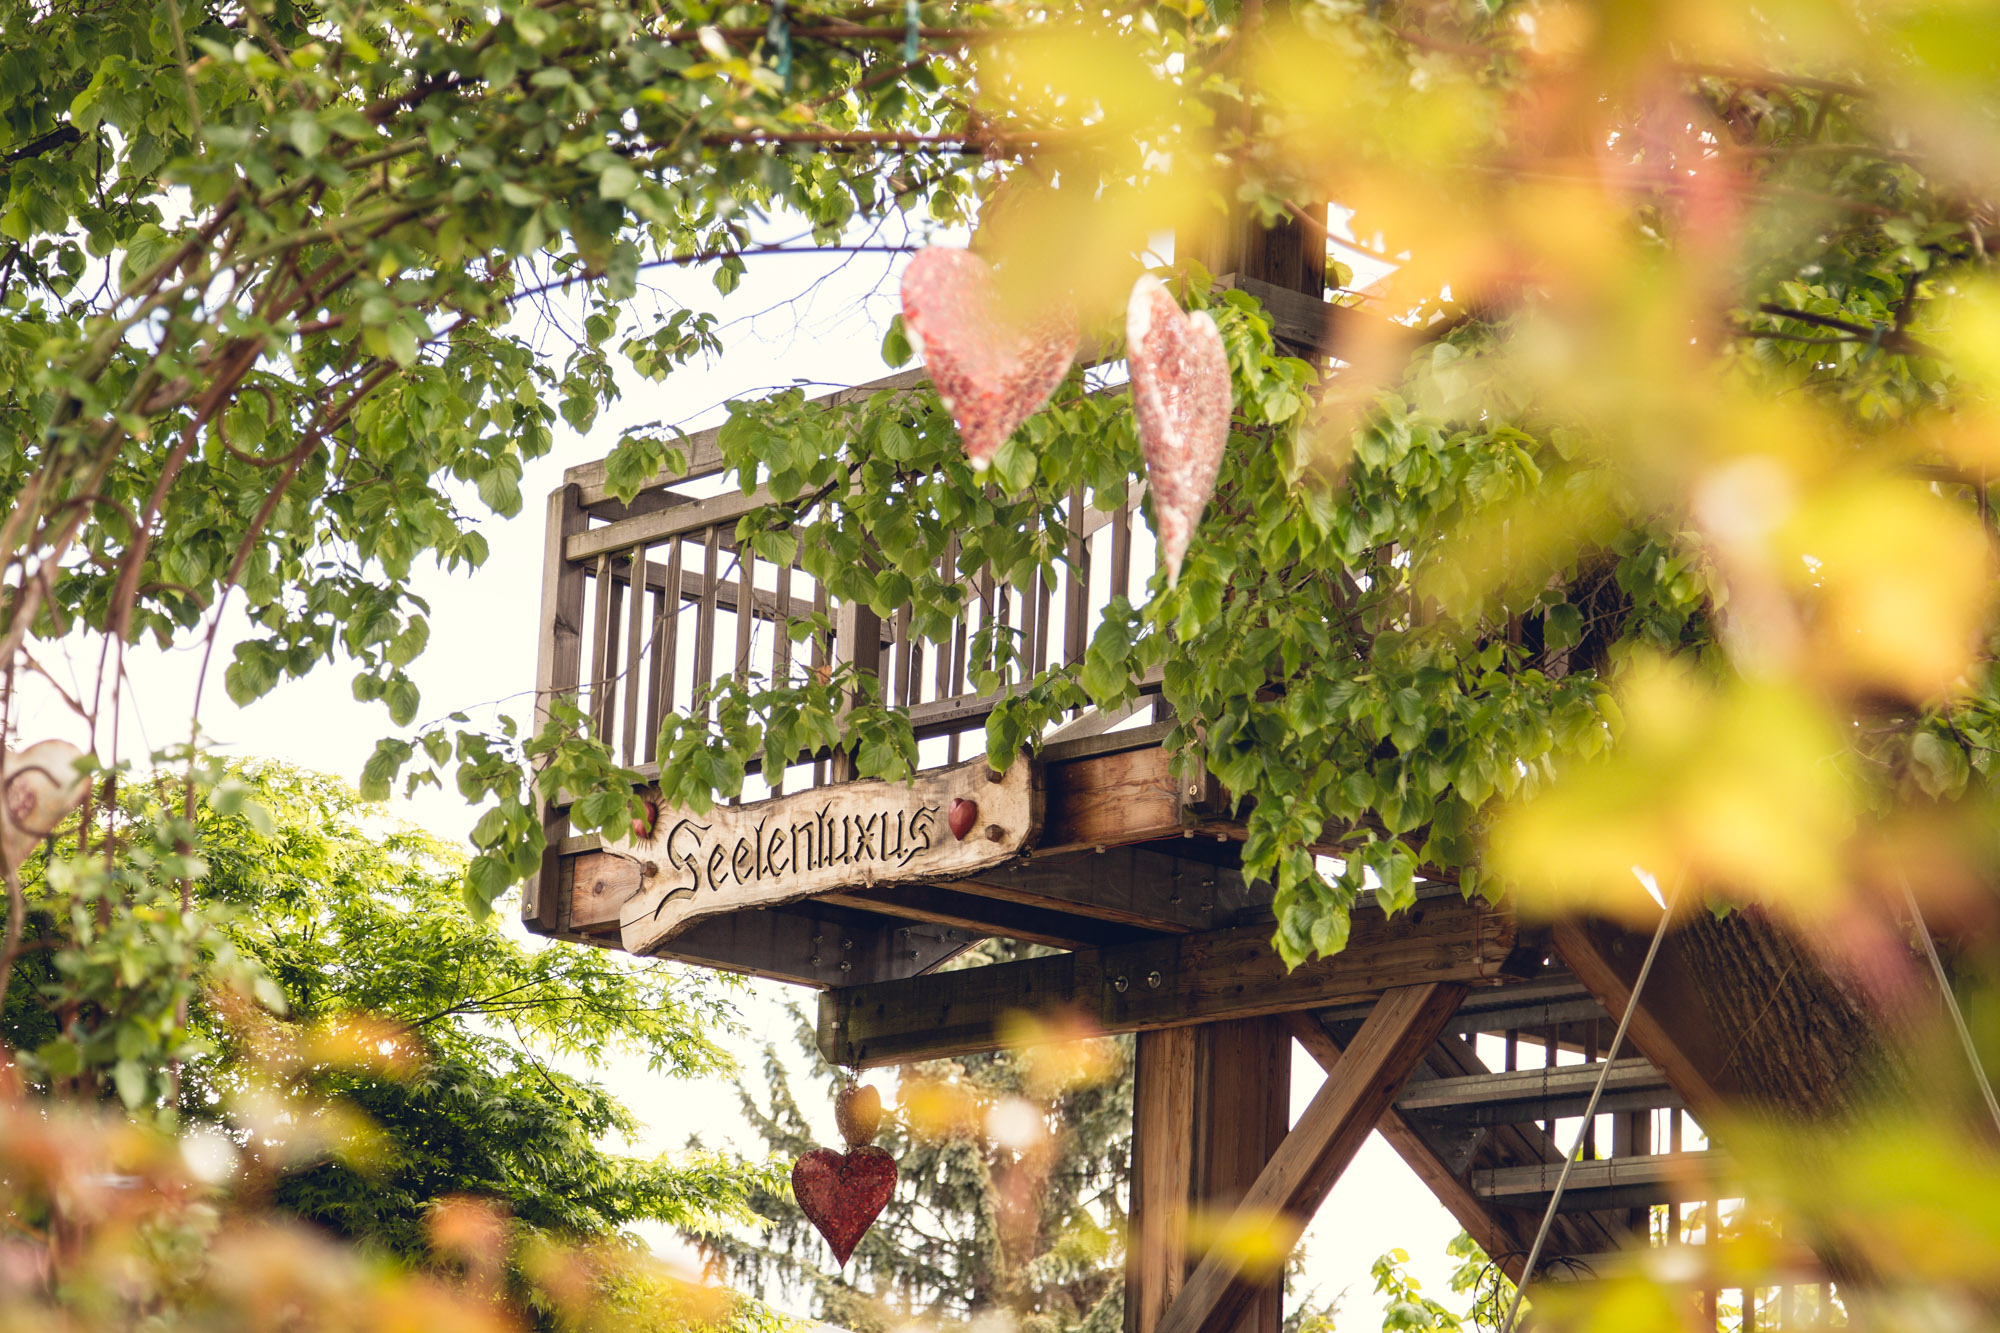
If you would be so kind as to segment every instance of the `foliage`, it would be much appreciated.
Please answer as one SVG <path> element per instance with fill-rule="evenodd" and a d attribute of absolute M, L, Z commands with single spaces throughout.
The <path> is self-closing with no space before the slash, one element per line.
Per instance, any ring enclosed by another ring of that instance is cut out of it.
<path fill-rule="evenodd" d="M 1052 1077 L 1051 1054 L 1018 1047 L 958 1060 L 925 1062 L 906 1071 L 879 1140 L 899 1160 L 898 1192 L 850 1259 L 851 1274 L 833 1270 L 824 1246 L 785 1186 L 752 1192 L 751 1205 L 763 1223 L 747 1237 L 734 1230 L 701 1238 L 701 1243 L 734 1284 L 761 1296 L 778 1290 L 809 1298 L 818 1318 L 861 1333 L 877 1333 L 915 1321 L 946 1328 L 1006 1315 L 1030 1333 L 1110 1333 L 1122 1321 L 1122 1198 L 1128 1182 L 1130 1130 L 1129 1039 L 1103 1039 L 1072 1049 L 1068 1063 Z M 739 1085 L 746 1114 L 778 1165 L 818 1145 L 787 1074 L 794 1058 L 766 1048 L 767 1105 Z M 817 1059 L 811 1027 L 797 1014 L 799 1051 L 811 1057 L 810 1077 L 831 1096 L 842 1075 Z"/>
<path fill-rule="evenodd" d="M 643 1054 L 662 1078 L 723 1067 L 708 1035 L 727 1013 L 712 982 L 569 945 L 530 948 L 464 913 L 458 889 L 463 853 L 371 810 L 343 783 L 262 762 L 219 771 L 189 822 L 148 783 L 125 786 L 120 855 L 107 873 L 101 859 L 38 855 L 27 868 L 28 942 L 0 1027 L 17 1056 L 5 1115 L 24 1129 L 23 1163 L 51 1178 L 9 1204 L 32 1232 L 62 1233 L 49 1210 L 70 1176 L 133 1159 L 162 1198 L 115 1203 L 85 1188 L 74 1220 L 104 1251 L 91 1259 L 51 1249 L 57 1268 L 115 1261 L 124 1225 L 161 1233 L 150 1301 L 195 1320 L 204 1301 L 252 1297 L 214 1289 L 201 1271 L 234 1247 L 273 1250 L 272 1298 L 316 1263 L 332 1264 L 362 1304 L 328 1313 L 328 1327 L 369 1319 L 376 1286 L 391 1303 L 425 1301 L 376 1259 L 347 1256 L 285 1220 L 317 1223 L 386 1263 L 457 1271 L 454 1246 L 468 1247 L 506 1276 L 518 1308 L 553 1318 L 552 1273 L 604 1271 L 563 1299 L 603 1304 L 628 1280 L 660 1297 L 673 1282 L 643 1259 L 625 1229 L 642 1220 L 706 1230 L 741 1212 L 750 1177 L 709 1156 L 640 1160 L 606 1151 L 606 1136 L 634 1131 L 632 1116 L 601 1087 L 548 1066 L 535 1048 L 594 1062 L 620 1050 Z M 135 1117 L 127 1128 L 78 1112 L 74 1153 L 48 1146 L 67 1113 L 46 1095 L 60 1090 L 88 1103 L 115 1091 Z M 97 866 L 103 885 L 85 893 L 37 877 Z M 159 852 L 177 841 L 202 847 L 201 866 Z M 173 1130 L 191 1146 L 176 1165 Z"/>
<path fill-rule="evenodd" d="M 1171 230 L 1177 291 L 1223 324 L 1238 404 L 1223 480 L 1178 586 L 1112 605 L 1083 662 L 1040 675 L 993 714 L 988 754 L 1007 758 L 1067 707 L 1123 702 L 1140 671 L 1161 669 L 1183 763 L 1219 777 L 1246 819 L 1245 868 L 1276 888 L 1276 946 L 1290 962 L 1341 949 L 1358 888 L 1399 911 L 1424 873 L 1549 914 L 1585 908 L 1654 919 L 1636 864 L 1682 901 L 1760 902 L 1866 972 L 1899 933 L 1905 897 L 1956 910 L 1991 897 L 1991 761 L 2000 739 L 1990 495 L 2000 343 L 1990 206 L 2000 26 L 1957 0 L 1797 6 L 1495 2 L 921 6 L 919 18 L 995 30 L 919 40 L 832 6 L 462 3 L 0 4 L 0 661 L 10 735 L 45 644 L 96 635 L 105 668 L 75 710 L 114 739 L 126 640 L 215 641 L 232 592 L 255 628 L 220 674 L 240 701 L 339 658 L 399 730 L 423 711 L 407 668 L 429 637 L 413 567 L 476 568 L 486 550 L 471 514 L 515 511 L 522 465 L 611 406 L 619 364 L 654 377 L 715 346 L 719 324 L 638 301 L 647 266 L 706 260 L 727 292 L 779 217 L 828 245 L 863 218 L 972 223 L 1015 303 L 1071 292 L 1101 352 L 1116 353 L 1115 299 Z M 990 560 L 1024 588 L 1065 560 L 1073 490 L 1117 504 L 1139 467 L 1120 390 L 1077 376 L 975 484 L 928 392 L 809 418 L 795 394 L 735 408 L 723 449 L 746 492 L 769 481 L 780 500 L 738 530 L 762 554 L 796 551 L 839 597 L 910 612 L 915 639 L 935 645 L 966 594 L 930 570 L 956 532 L 963 574 Z M 36 881 L 68 943 L 50 959 L 67 987 L 31 1051 L 33 1079 L 148 1104 L 209 1056 L 183 1021 L 197 957 L 234 969 L 242 949 L 187 901 L 203 855 L 188 807 L 160 795 L 104 861 L 69 849 Z M 567 791 L 579 829 L 616 827 L 635 813 L 632 783 L 570 700 L 546 699 L 536 726 L 445 721 L 383 742 L 363 786 L 446 781 L 484 807 L 464 891 L 482 911 L 540 860 L 543 800 Z M 669 795 L 699 803 L 736 792 L 751 758 L 842 741 L 865 774 L 899 774 L 914 752 L 908 722 L 843 678 L 723 685 L 714 717 L 665 722 Z M 1220 200 L 1262 219 L 1335 224 L 1393 273 L 1346 300 L 1337 367 L 1283 356 L 1253 300 L 1214 293 L 1199 263 Z M 684 462 L 668 428 L 633 425 L 607 464 L 618 497 Z M 1944 1191 L 1906 1205 L 1974 1238 L 1984 1216 Z M 983 685 L 1019 675 L 1009 643 L 974 646 Z M 515 315 L 541 300 L 568 346 L 534 343 Z M 1800 1208 L 1838 1231 L 1844 1207 L 1805 1196 Z M 27 911 L 14 867 L 4 867 L 14 931 Z M 1953 1140 L 1927 1121 L 1918 1156 Z"/>

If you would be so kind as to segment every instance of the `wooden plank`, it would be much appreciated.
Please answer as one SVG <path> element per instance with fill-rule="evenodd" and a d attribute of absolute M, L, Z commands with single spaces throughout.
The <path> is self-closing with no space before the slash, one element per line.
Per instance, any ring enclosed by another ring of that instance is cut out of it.
<path fill-rule="evenodd" d="M 1597 1063 L 1435 1079 L 1412 1085 L 1397 1102 L 1397 1111 L 1404 1113 L 1475 1110 L 1522 1115 L 1515 1123 L 1580 1114 L 1601 1076 L 1605 1079 L 1605 1094 L 1654 1093 L 1673 1098 L 1663 1075 L 1644 1058 L 1622 1058 L 1614 1062 L 1607 1076 Z"/>
<path fill-rule="evenodd" d="M 960 891 L 959 885 L 899 885 L 821 895 L 815 901 L 858 908 L 906 919 L 957 927 L 984 937 L 995 936 L 1066 949 L 1084 948 L 1129 942 L 1144 935 L 1140 928 Z"/>
<path fill-rule="evenodd" d="M 1138 1033 L 1135 1044 L 1130 1231 L 1135 1240 L 1128 1247 L 1126 1267 L 1125 1333 L 1153 1333 L 1162 1315 L 1178 1293 L 1186 1272 L 1186 1227 L 1192 1187 L 1196 1045 L 1197 1028 L 1185 1027 Z"/>
<path fill-rule="evenodd" d="M 1112 847 L 1101 853 L 1038 854 L 1033 860 L 1017 860 L 995 870 L 976 873 L 955 885 L 961 890 L 1024 905 L 1157 931 L 1179 933 L 1210 930 L 1237 924 L 1269 905 L 1270 886 L 1247 884 L 1239 870 L 1176 854 L 1181 839 L 1151 847 Z"/>
<path fill-rule="evenodd" d="M 569 538 L 564 545 L 568 559 L 581 562 L 609 552 L 621 552 L 637 544 L 659 544 L 672 537 L 726 527 L 734 545 L 735 521 L 774 502 L 767 488 L 759 487 L 749 495 L 733 492 L 654 513 L 592 527 Z"/>
<path fill-rule="evenodd" d="M 546 503 L 544 560 L 540 602 L 540 630 L 538 635 L 535 713 L 537 732 L 546 724 L 555 697 L 576 692 L 580 682 L 585 570 L 568 562 L 563 553 L 567 539 L 588 524 L 574 486 L 566 484 L 553 490 Z M 528 928 L 545 934 L 557 927 L 559 864 L 556 850 L 568 828 L 567 816 L 551 803 L 544 806 L 543 824 L 546 848 L 539 873 L 523 889 L 522 918 Z"/>
<path fill-rule="evenodd" d="M 642 545 L 633 548 L 630 557 L 629 586 L 629 605 L 626 616 L 626 647 L 624 665 L 624 700 L 622 724 L 622 762 L 629 766 L 644 759 L 639 747 L 639 722 L 643 712 L 643 692 L 648 682 L 642 670 L 642 656 L 648 647 L 647 634 L 649 619 L 645 613 L 648 590 L 648 565 L 646 548 Z"/>
<path fill-rule="evenodd" d="M 694 636 L 694 659 L 691 670 L 693 714 L 704 721 L 710 716 L 710 705 L 704 697 L 713 677 L 718 615 L 717 598 L 723 580 L 719 570 L 719 530 L 711 526 L 704 534 L 702 584 Z"/>
<path fill-rule="evenodd" d="M 1435 982 L 1393 989 L 1385 993 L 1315 1098 L 1277 1149 L 1239 1205 L 1235 1219 L 1248 1229 L 1265 1227 L 1273 1215 L 1288 1215 L 1302 1222 L 1311 1217 L 1448 1020 L 1465 990 L 1461 984 Z M 1226 1246 L 1209 1251 L 1160 1322 L 1156 1333 L 1207 1333 L 1229 1329 L 1257 1296 L 1257 1289 L 1245 1280 L 1243 1248 Z"/>
<path fill-rule="evenodd" d="M 1009 1011 L 1079 1008 L 1107 1032 L 1139 1031 L 1348 1003 L 1426 981 L 1478 983 L 1495 979 L 1513 943 L 1513 921 L 1482 904 L 1448 898 L 1387 921 L 1376 912 L 1357 915 L 1347 950 L 1331 958 L 1310 961 L 1288 972 L 1269 944 L 1270 927 L 1257 925 L 968 969 L 903 983 L 844 989 L 822 998 L 819 1026 L 820 1046 L 834 1064 L 870 1066 L 988 1050 L 996 1046 L 998 1028 Z"/>
<path fill-rule="evenodd" d="M 1598 1207 L 1601 1203 L 1588 1197 L 1591 1193 L 1620 1190 L 1641 1191 L 1654 1202 L 1711 1196 L 1719 1181 L 1729 1174 L 1729 1160 L 1724 1153 L 1713 1150 L 1580 1160 L 1571 1169 L 1565 1188 L 1565 1207 Z M 1472 1184 L 1482 1197 L 1526 1199 L 1541 1207 L 1562 1173 L 1562 1162 L 1555 1162 L 1474 1171 Z M 1724 1185 L 1722 1197 L 1730 1197 Z M 1572 1204 L 1571 1191 L 1578 1197 Z"/>

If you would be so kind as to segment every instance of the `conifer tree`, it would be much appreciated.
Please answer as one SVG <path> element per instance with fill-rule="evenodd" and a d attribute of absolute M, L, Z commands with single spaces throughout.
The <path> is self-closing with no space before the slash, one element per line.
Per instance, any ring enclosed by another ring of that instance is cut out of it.
<path fill-rule="evenodd" d="M 757 1234 L 698 1238 L 729 1283 L 763 1298 L 805 1297 L 816 1316 L 859 1333 L 878 1333 L 914 1319 L 949 1328 L 1007 1314 L 1024 1333 L 1115 1333 L 1122 1325 L 1122 1240 L 1128 1198 L 1131 1121 L 1131 1038 L 1115 1036 L 1070 1047 L 1062 1072 L 1052 1078 L 1047 1048 L 1016 1048 L 913 1065 L 894 1086 L 884 1083 L 886 1113 L 878 1142 L 898 1159 L 899 1183 L 894 1196 L 842 1271 L 787 1189 L 753 1190 L 747 1202 L 766 1223 Z M 744 1112 L 772 1155 L 787 1162 L 824 1143 L 814 1138 L 811 1100 L 832 1097 L 846 1074 L 820 1058 L 806 1015 L 796 1008 L 798 1055 L 767 1044 L 762 1068 L 769 1090 L 763 1099 L 739 1079 Z M 978 949 L 982 961 L 1014 956 L 1020 949 L 992 940 Z"/>

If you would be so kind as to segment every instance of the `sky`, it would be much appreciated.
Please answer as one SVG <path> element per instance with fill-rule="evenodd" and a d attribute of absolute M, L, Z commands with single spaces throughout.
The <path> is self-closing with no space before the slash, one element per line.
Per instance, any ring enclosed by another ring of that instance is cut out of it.
<path fill-rule="evenodd" d="M 409 669 L 423 692 L 420 722 L 464 709 L 482 722 L 505 710 L 524 718 L 531 708 L 543 539 L 543 497 L 560 483 L 563 468 L 603 456 L 624 427 L 658 419 L 695 429 L 720 419 L 724 402 L 796 383 L 837 388 L 888 374 L 878 348 L 895 306 L 895 281 L 903 256 L 872 254 L 750 258 L 748 274 L 727 301 L 717 295 L 706 270 L 656 270 L 649 291 L 665 311 L 682 304 L 719 313 L 726 352 L 674 372 L 663 385 L 628 376 L 624 395 L 584 437 L 559 424 L 553 453 L 526 466 L 521 514 L 481 521 L 492 554 L 476 573 L 421 572 L 416 590 L 431 603 L 429 649 Z M 1339 1295 L 1343 1331 L 1381 1328 L 1381 1302 L 1371 1291 L 1370 1265 L 1388 1248 L 1404 1248 L 1427 1294 L 1459 1309 L 1465 1302 L 1449 1293 L 1445 1245 L 1460 1229 L 1379 1135 L 1372 1135 L 1304 1236 L 1305 1284 L 1320 1301 Z M 243 708 L 230 702 L 220 682 L 232 643 L 245 631 L 241 619 L 226 623 L 199 710 L 209 743 L 226 755 L 280 759 L 356 781 L 377 737 L 394 731 L 380 705 L 356 703 L 350 692 L 351 670 L 328 666 Z M 681 1150 L 695 1134 L 707 1145 L 762 1155 L 727 1079 L 675 1080 L 653 1075 L 637 1055 L 583 1073 L 601 1080 L 632 1109 L 645 1128 L 625 1148 L 646 1153 Z M 123 752 L 133 757 L 184 739 L 201 663 L 198 645 L 165 652 L 136 647 L 127 657 L 128 691 L 120 716 Z M 793 1048 L 785 1002 L 811 998 L 802 990 L 759 980 L 740 993 L 741 1029 L 725 1040 L 754 1083 L 764 1041 Z M 453 794 L 429 791 L 393 803 L 393 812 L 450 839 L 463 840 L 477 815 Z M 47 696 L 22 717 L 25 741 L 61 734 L 82 741 L 75 722 Z M 1316 1061 L 1294 1045 L 1293 1117 L 1303 1110 L 1324 1079 Z M 45 662 L 59 678 L 93 679 L 96 659 L 73 647 L 73 660 L 57 651 Z M 663 1227 L 647 1235 L 663 1253 L 681 1252 Z M 830 1107 L 819 1108 L 817 1128 L 826 1142 L 834 1139 Z M 893 1080 L 880 1070 L 872 1078 L 893 1105 Z M 1354 255 L 1365 282 L 1369 260 Z"/>

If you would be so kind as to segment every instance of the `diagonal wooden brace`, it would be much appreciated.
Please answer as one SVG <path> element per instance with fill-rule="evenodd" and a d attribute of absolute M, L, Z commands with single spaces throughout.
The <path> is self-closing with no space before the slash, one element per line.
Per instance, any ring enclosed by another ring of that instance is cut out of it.
<path fill-rule="evenodd" d="M 1457 1010 L 1466 988 L 1456 983 L 1432 983 L 1389 990 L 1383 994 L 1315 1098 L 1280 1145 L 1238 1207 L 1236 1218 L 1245 1233 L 1277 1212 L 1307 1219 L 1316 1211 L 1376 1123 L 1391 1106 L 1411 1072 Z M 1218 1248 L 1206 1256 L 1159 1321 L 1157 1333 L 1210 1333 L 1228 1327 L 1257 1290 L 1244 1280 L 1242 1255 Z"/>

